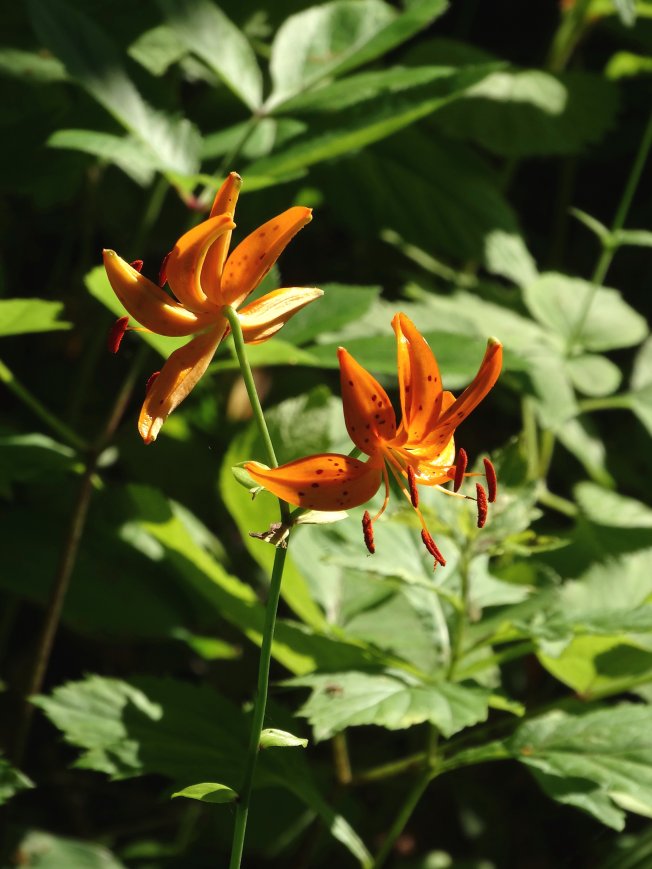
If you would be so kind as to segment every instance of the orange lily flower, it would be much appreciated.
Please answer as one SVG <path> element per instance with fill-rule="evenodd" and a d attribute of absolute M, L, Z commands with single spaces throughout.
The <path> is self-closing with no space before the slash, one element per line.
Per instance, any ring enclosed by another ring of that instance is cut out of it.
<path fill-rule="evenodd" d="M 485 397 L 498 379 L 502 362 L 502 345 L 495 339 L 489 339 L 486 352 L 476 377 L 457 399 L 449 392 L 443 390 L 437 362 L 427 342 L 405 314 L 397 313 L 392 322 L 397 341 L 398 373 L 402 421 L 398 427 L 391 403 L 383 387 L 343 348 L 338 349 L 344 414 L 347 430 L 354 444 L 369 457 L 366 462 L 345 455 L 325 453 L 296 460 L 274 469 L 268 469 L 256 462 L 248 462 L 244 466 L 254 481 L 286 502 L 312 510 L 335 511 L 356 507 L 366 502 L 385 484 L 385 499 L 380 509 L 373 519 L 366 510 L 363 520 L 364 540 L 370 552 L 374 551 L 372 526 L 388 506 L 390 471 L 419 515 L 423 543 L 438 563 L 446 564 L 428 530 L 418 504 L 418 485 L 439 486 L 454 479 L 454 491 L 442 490 L 450 494 L 456 494 L 466 474 L 467 456 L 461 448 L 455 461 L 454 431 Z M 487 492 L 477 483 L 478 525 L 483 526 L 486 517 Z M 484 460 L 490 501 L 496 498 L 496 478 L 491 462 Z"/>
<path fill-rule="evenodd" d="M 145 444 L 154 441 L 167 417 L 189 393 L 205 372 L 228 329 L 228 322 L 223 312 L 225 305 L 238 308 L 263 279 L 294 235 L 311 220 L 311 208 L 292 207 L 261 226 L 243 240 L 228 257 L 235 208 L 242 182 L 240 176 L 232 172 L 217 193 L 208 219 L 184 234 L 163 262 L 158 286 L 141 274 L 142 261 L 128 263 L 111 250 L 104 250 L 104 264 L 112 288 L 130 315 L 148 331 L 168 336 L 195 336 L 188 344 L 172 353 L 157 377 L 151 377 L 137 426 Z M 259 343 L 273 336 L 293 314 L 323 294 L 320 289 L 303 287 L 277 288 L 237 312 L 246 343 Z M 112 332 L 113 349 L 117 350 L 129 318 L 121 318 Z M 176 300 L 160 288 L 167 282 Z"/>

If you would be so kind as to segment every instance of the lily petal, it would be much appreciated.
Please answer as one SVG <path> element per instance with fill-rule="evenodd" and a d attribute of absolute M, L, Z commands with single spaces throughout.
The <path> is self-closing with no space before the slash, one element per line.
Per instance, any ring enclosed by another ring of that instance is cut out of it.
<path fill-rule="evenodd" d="M 421 457 L 418 464 L 414 469 L 416 482 L 420 485 L 440 485 L 450 481 L 449 468 L 455 463 L 455 446 L 454 439 L 452 436 L 442 451 Z"/>
<path fill-rule="evenodd" d="M 223 270 L 220 297 L 222 305 L 231 304 L 237 308 L 262 280 L 295 234 L 312 219 L 310 208 L 296 206 L 289 209 L 261 226 L 243 240 L 229 256 Z"/>
<path fill-rule="evenodd" d="M 256 462 L 248 462 L 243 466 L 254 480 L 273 494 L 291 504 L 309 509 L 337 511 L 361 505 L 370 499 L 379 488 L 382 480 L 382 459 L 363 462 L 345 455 L 325 453 L 302 458 L 273 469 L 268 469 Z"/>
<path fill-rule="evenodd" d="M 238 316 L 246 343 L 260 343 L 270 338 L 296 313 L 308 304 L 323 295 L 323 290 L 316 288 L 296 287 L 275 290 L 261 297 L 238 312 Z"/>
<path fill-rule="evenodd" d="M 210 247 L 203 264 L 201 275 L 201 285 L 208 299 L 216 304 L 220 304 L 219 288 L 221 281 L 221 276 L 230 244 L 232 232 L 229 230 L 220 236 Z M 216 195 L 210 213 L 211 218 L 224 214 L 228 215 L 233 219 L 234 213 L 242 183 L 241 177 L 235 172 L 231 172 L 221 186 Z"/>
<path fill-rule="evenodd" d="M 150 387 L 141 410 L 138 426 L 141 436 L 147 445 L 155 440 L 167 416 L 178 406 L 194 387 L 206 370 L 225 332 L 227 323 L 222 317 L 213 329 L 194 338 L 186 345 L 178 349 L 169 357 L 159 375 Z"/>
<path fill-rule="evenodd" d="M 105 269 L 110 283 L 116 295 L 130 315 L 147 329 L 162 335 L 176 337 L 192 334 L 206 327 L 214 319 L 214 315 L 195 314 L 176 302 L 155 284 L 111 250 L 103 250 L 103 256 Z"/>
<path fill-rule="evenodd" d="M 369 455 L 375 450 L 380 439 L 387 440 L 393 438 L 396 433 L 396 422 L 394 410 L 384 388 L 341 346 L 338 350 L 340 370 L 341 390 L 346 427 L 351 438 L 358 448 Z"/>
<path fill-rule="evenodd" d="M 391 320 L 397 340 L 398 373 L 402 411 L 403 415 L 401 429 L 407 441 L 418 442 L 433 429 L 439 416 L 442 404 L 442 389 L 440 372 L 434 355 L 428 344 L 409 318 L 405 314 L 399 313 Z"/>
<path fill-rule="evenodd" d="M 424 441 L 424 445 L 441 449 L 445 446 L 458 425 L 469 415 L 488 393 L 497 381 L 502 365 L 502 344 L 496 339 L 490 337 L 482 363 L 473 381 L 440 417 L 433 431 Z"/>
<path fill-rule="evenodd" d="M 166 262 L 167 280 L 174 294 L 184 306 L 197 313 L 217 310 L 215 306 L 208 298 L 201 285 L 202 269 L 209 248 L 219 237 L 232 230 L 235 226 L 229 214 L 223 214 L 204 221 L 187 232 L 177 242 Z M 207 288 L 212 295 L 219 292 L 219 275 L 213 275 Z"/>

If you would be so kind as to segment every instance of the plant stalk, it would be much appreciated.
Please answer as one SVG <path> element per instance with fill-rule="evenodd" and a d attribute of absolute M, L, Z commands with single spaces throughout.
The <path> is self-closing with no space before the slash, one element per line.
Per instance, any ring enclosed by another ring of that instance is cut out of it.
<path fill-rule="evenodd" d="M 267 702 L 272 646 L 287 550 L 284 546 L 277 546 L 270 582 L 260 654 L 257 687 L 244 777 L 236 807 L 232 848 L 229 869 L 240 869 L 244 846 L 250 802 Z M 244 338 L 236 311 L 230 306 L 225 306 L 224 313 L 229 322 L 241 373 L 265 450 L 267 462 L 271 467 L 278 467 L 278 463 L 247 356 Z M 282 524 L 288 523 L 290 517 L 289 504 L 279 500 Z"/>

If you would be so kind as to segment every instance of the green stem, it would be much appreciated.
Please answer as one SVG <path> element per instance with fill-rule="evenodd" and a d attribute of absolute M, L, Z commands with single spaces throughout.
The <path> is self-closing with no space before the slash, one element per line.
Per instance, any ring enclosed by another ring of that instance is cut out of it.
<path fill-rule="evenodd" d="M 88 449 L 88 444 L 62 421 L 48 410 L 29 390 L 18 381 L 11 370 L 0 360 L 0 382 L 4 383 L 8 388 L 12 392 L 52 430 L 68 444 L 75 449 L 82 452 Z"/>
<path fill-rule="evenodd" d="M 461 607 L 456 613 L 456 622 L 453 637 L 448 675 L 449 679 L 453 676 L 461 655 L 463 644 L 464 633 L 468 616 L 470 588 L 469 573 L 469 560 L 468 543 L 467 548 L 463 549 L 460 555 L 459 569 L 461 584 L 461 591 L 460 595 L 462 603 Z"/>
<path fill-rule="evenodd" d="M 561 72 L 566 66 L 572 54 L 583 35 L 587 25 L 587 12 L 592 0 L 578 0 L 575 4 L 562 14 L 562 19 L 554 36 L 546 66 L 551 72 Z"/>
<path fill-rule="evenodd" d="M 604 410 L 623 409 L 628 409 L 632 406 L 629 396 L 625 394 L 600 398 L 591 398 L 582 400 L 579 404 L 581 412 L 591 412 Z"/>
<path fill-rule="evenodd" d="M 287 550 L 282 547 L 276 547 L 273 567 L 266 610 L 260 656 L 257 691 L 255 702 L 244 778 L 237 803 L 231 857 L 228 869 L 240 869 L 242 857 L 252 789 L 265 713 L 267 700 L 272 644 L 285 561 Z"/>
<path fill-rule="evenodd" d="M 408 793 L 385 839 L 372 864 L 372 869 L 380 869 L 386 861 L 424 793 L 435 774 L 428 768 L 418 778 Z"/>
<path fill-rule="evenodd" d="M 603 245 L 602 251 L 591 278 L 591 289 L 586 295 L 584 302 L 568 341 L 567 348 L 569 352 L 573 350 L 574 346 L 582 332 L 599 287 L 603 284 L 614 257 L 617 247 L 613 242 L 613 237 L 624 225 L 635 194 L 652 145 L 652 113 L 649 118 L 642 137 L 641 142 L 613 221 L 610 234 L 611 241 Z"/>
<path fill-rule="evenodd" d="M 522 421 L 522 432 L 521 437 L 525 452 L 527 467 L 527 479 L 531 481 L 537 478 L 539 467 L 539 448 L 535 407 L 534 401 L 529 397 L 524 397 L 521 403 Z"/>
<path fill-rule="evenodd" d="M 561 496 L 555 494 L 544 488 L 537 494 L 537 500 L 542 504 L 558 512 L 571 518 L 575 518 L 579 512 L 577 505 L 571 501 Z"/>
<path fill-rule="evenodd" d="M 353 775 L 350 783 L 354 785 L 359 785 L 394 777 L 409 772 L 413 772 L 417 769 L 421 768 L 428 757 L 427 753 L 422 751 L 401 759 L 384 764 L 376 766 Z"/>
<path fill-rule="evenodd" d="M 276 549 L 270 584 L 260 654 L 257 689 L 244 777 L 236 807 L 232 848 L 229 869 L 239 869 L 242 857 L 252 790 L 267 701 L 272 645 L 287 549 L 280 545 Z M 252 409 L 263 443 L 267 461 L 270 467 L 278 467 L 278 463 L 247 356 L 244 338 L 236 311 L 230 306 L 225 306 L 224 313 L 231 327 L 234 345 L 240 368 Z M 289 504 L 279 500 L 281 521 L 286 524 L 290 517 Z"/>

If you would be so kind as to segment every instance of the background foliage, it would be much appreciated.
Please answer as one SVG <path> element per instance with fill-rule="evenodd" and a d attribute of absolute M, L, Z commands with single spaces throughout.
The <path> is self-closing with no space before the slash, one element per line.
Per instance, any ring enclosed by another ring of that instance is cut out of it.
<path fill-rule="evenodd" d="M 473 377 L 489 333 L 499 336 L 507 349 L 503 379 L 458 438 L 472 456 L 493 455 L 502 491 L 489 525 L 478 533 L 471 508 L 439 496 L 423 500 L 447 566 L 433 574 L 410 515 L 397 503 L 377 529 L 377 556 L 367 558 L 356 510 L 349 521 L 298 529 L 286 571 L 267 725 L 309 740 L 308 746 L 262 751 L 248 842 L 251 866 L 370 865 L 431 757 L 435 776 L 388 857 L 394 867 L 648 867 L 652 840 L 643 818 L 652 817 L 652 509 L 647 505 L 652 467 L 652 342 L 648 330 L 652 201 L 644 164 L 651 139 L 652 4 L 647 0 L 480 2 L 476 0 L 339 0 L 311 7 L 308 2 L 33 0 L 4 9 L 0 70 L 3 100 L 0 314 L 1 728 L 8 749 L 0 762 L 6 855 L 34 867 L 199 867 L 223 864 L 229 849 L 232 808 L 168 797 L 202 781 L 239 787 L 272 549 L 247 535 L 275 519 L 273 498 L 251 498 L 230 473 L 233 464 L 262 456 L 231 350 L 224 344 L 211 370 L 151 448 L 144 448 L 135 430 L 140 386 L 176 342 L 153 335 L 128 335 L 117 359 L 105 352 L 105 332 L 120 309 L 98 264 L 102 246 L 144 261 L 149 276 L 179 235 L 197 220 L 227 170 L 245 177 L 237 237 L 294 202 L 315 207 L 315 219 L 281 259 L 282 285 L 319 284 L 326 294 L 268 343 L 250 349 L 281 462 L 320 449 L 348 450 L 338 393 L 335 349 L 341 344 L 395 390 L 394 311 L 405 310 L 432 343 L 448 389 L 459 390 Z M 84 490 L 89 510 L 27 752 L 17 765 L 10 745 L 43 615 Z M 469 586 L 469 619 L 461 614 L 461 594 Z"/>

